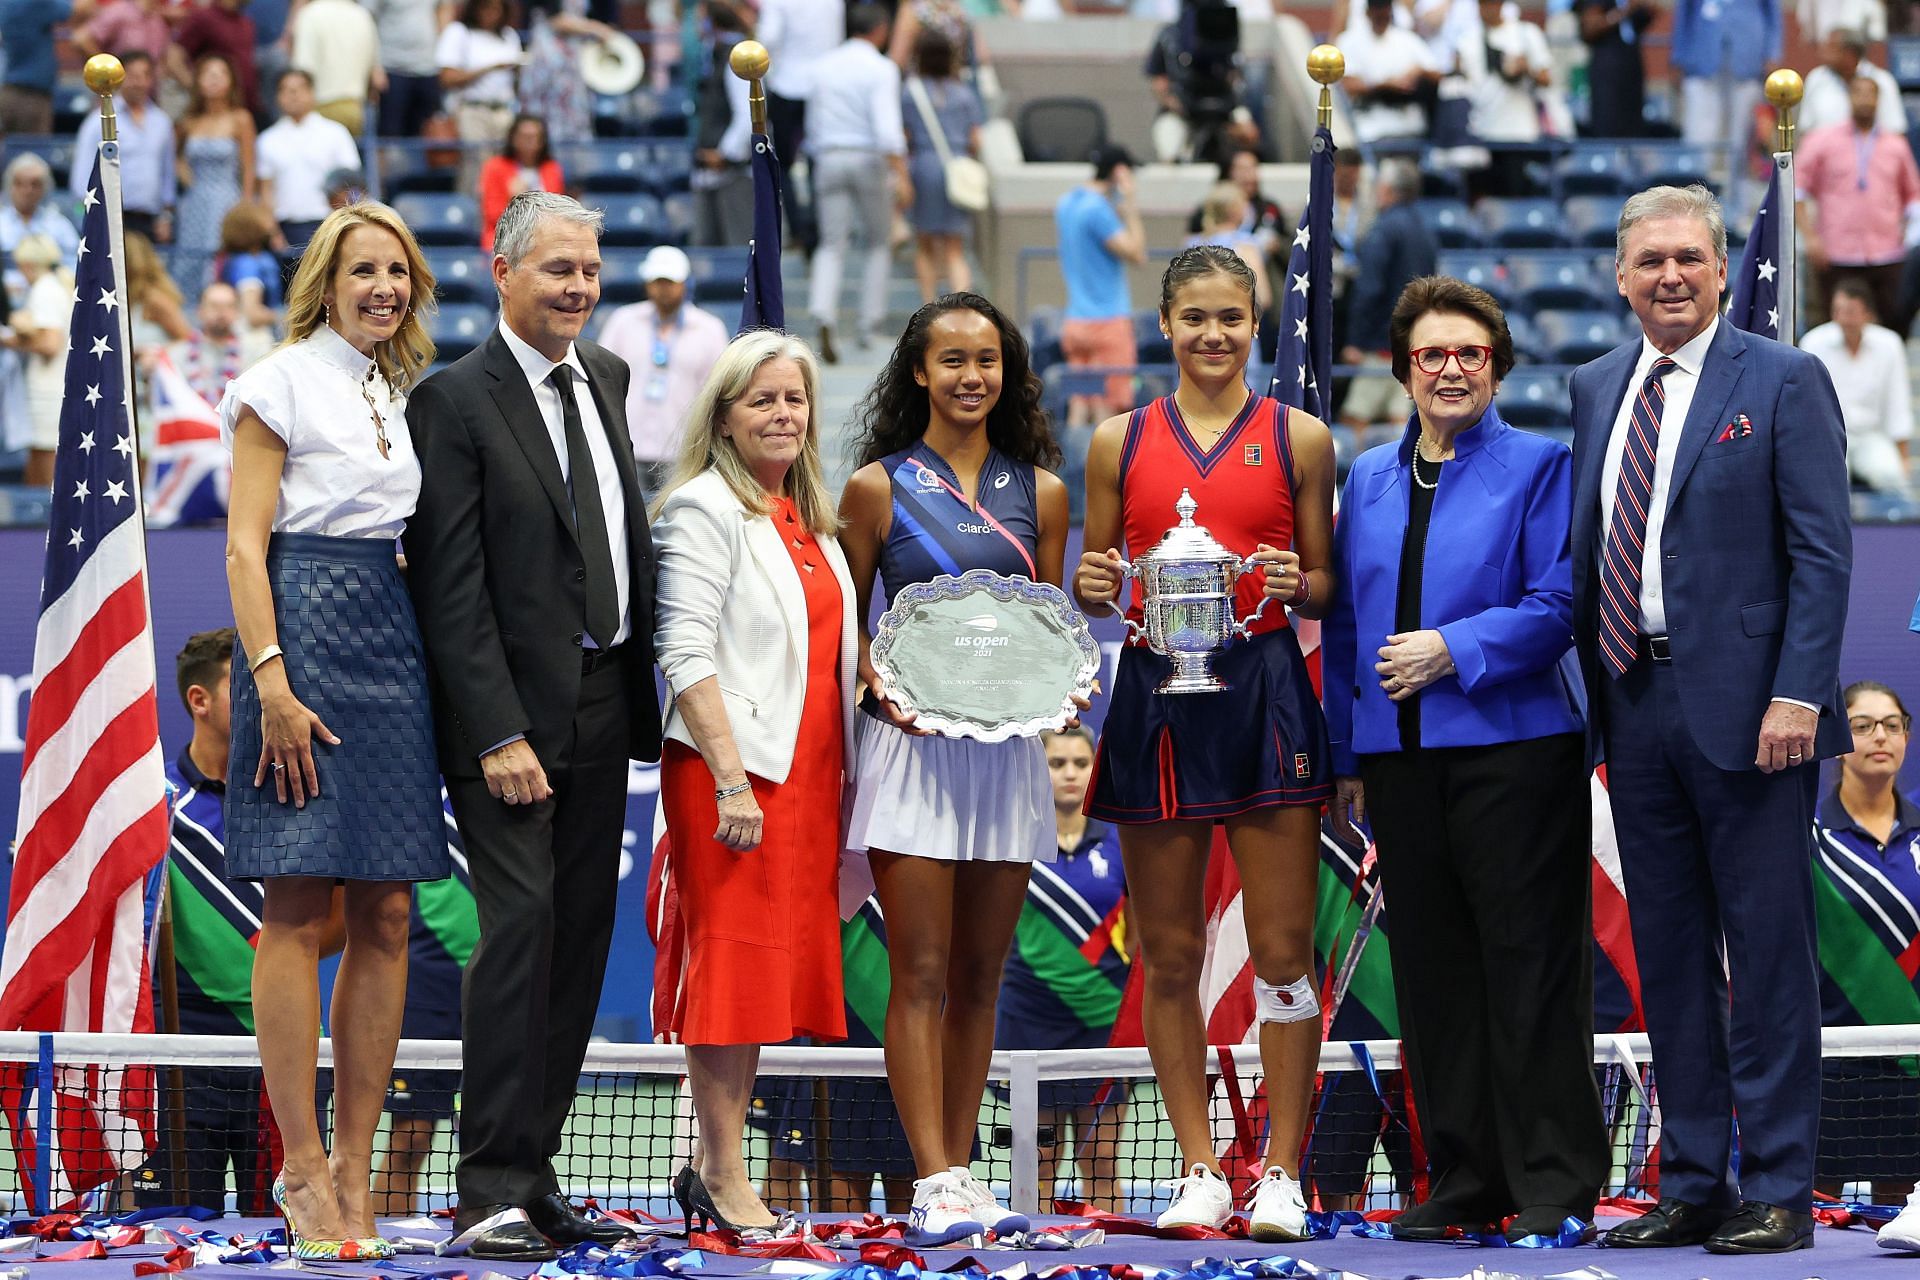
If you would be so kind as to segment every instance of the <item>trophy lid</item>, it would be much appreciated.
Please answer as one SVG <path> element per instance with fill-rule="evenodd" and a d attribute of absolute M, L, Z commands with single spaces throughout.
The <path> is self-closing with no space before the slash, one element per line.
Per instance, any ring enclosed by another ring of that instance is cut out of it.
<path fill-rule="evenodd" d="M 1217 561 L 1238 564 L 1242 558 L 1222 545 L 1204 526 L 1197 525 L 1194 520 L 1198 505 L 1188 489 L 1183 489 L 1180 499 L 1175 504 L 1175 511 L 1180 518 L 1178 525 L 1169 529 L 1152 549 L 1139 559 L 1150 564 L 1187 563 Z"/>

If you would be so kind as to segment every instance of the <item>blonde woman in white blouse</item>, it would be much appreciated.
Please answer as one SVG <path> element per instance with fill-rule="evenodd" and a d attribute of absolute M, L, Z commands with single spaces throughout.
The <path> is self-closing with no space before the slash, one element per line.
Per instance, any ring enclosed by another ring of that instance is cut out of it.
<path fill-rule="evenodd" d="M 226 801 L 229 870 L 265 883 L 265 907 L 253 972 L 256 1031 L 267 1089 L 284 1138 L 285 1163 L 273 1189 L 297 1259 L 367 1261 L 394 1254 L 375 1231 L 370 1194 L 371 1150 L 394 1057 L 404 999 L 411 882 L 450 874 L 421 644 L 395 545 L 415 507 L 422 475 L 404 419 L 406 390 L 433 357 L 419 311 L 432 302 L 433 279 L 405 223 L 387 206 L 361 202 L 331 213 L 300 259 L 287 299 L 287 342 L 228 386 L 219 414 L 233 457 L 226 565 L 240 645 L 233 666 L 233 736 Z M 318 1135 L 314 1103 L 319 1006 L 318 961 L 338 882 L 344 881 L 346 939 L 333 999 L 335 1122 L 331 1156 Z"/>

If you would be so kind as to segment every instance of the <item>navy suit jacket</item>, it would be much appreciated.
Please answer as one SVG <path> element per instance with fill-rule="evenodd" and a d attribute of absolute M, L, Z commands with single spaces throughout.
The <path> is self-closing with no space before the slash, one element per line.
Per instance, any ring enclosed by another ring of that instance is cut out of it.
<path fill-rule="evenodd" d="M 1661 545 L 1663 599 L 1677 687 L 1687 726 L 1703 755 L 1721 770 L 1753 769 L 1760 723 L 1772 698 L 1796 699 L 1822 708 L 1814 750 L 1822 758 L 1852 750 L 1841 707 L 1838 663 L 1848 604 L 1852 549 L 1843 419 L 1827 370 L 1817 357 L 1741 330 L 1723 318 L 1708 350 L 1685 424 L 1663 423 L 1663 431 L 1682 430 L 1670 482 Z M 1587 683 L 1590 752 L 1595 763 L 1604 758 L 1606 673 L 1598 655 L 1599 558 L 1603 544 L 1602 469 L 1613 425 L 1644 345 L 1637 339 L 1574 371 L 1570 381 L 1576 437 L 1572 532 L 1575 642 Z"/>
<path fill-rule="evenodd" d="M 1478 424 L 1458 435 L 1433 505 L 1421 589 L 1421 625 L 1441 632 L 1457 669 L 1420 693 L 1422 746 L 1482 746 L 1579 731 L 1582 721 L 1559 663 L 1570 647 L 1571 587 L 1567 534 L 1572 485 L 1569 453 L 1563 444 L 1508 426 L 1490 406 Z M 1401 557 L 1409 520 L 1411 450 L 1419 428 L 1415 418 L 1400 441 L 1370 449 L 1354 462 L 1347 479 L 1334 537 L 1334 570 L 1340 591 L 1322 626 L 1323 689 L 1335 772 L 1357 774 L 1357 755 L 1401 750 L 1397 707 L 1378 686 L 1377 651 L 1394 630 Z"/>

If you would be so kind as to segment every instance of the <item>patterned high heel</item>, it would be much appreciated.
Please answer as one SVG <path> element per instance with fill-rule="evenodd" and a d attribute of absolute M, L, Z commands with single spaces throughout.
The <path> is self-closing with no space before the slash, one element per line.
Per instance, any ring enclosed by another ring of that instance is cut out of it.
<path fill-rule="evenodd" d="M 283 1170 L 272 1185 L 271 1196 L 286 1225 L 288 1249 L 297 1261 L 372 1261 L 374 1256 L 366 1251 L 365 1242 L 359 1240 L 319 1241 L 305 1237 L 292 1217 Z M 382 1239 L 387 1251 L 385 1257 L 393 1257 L 392 1245 Z"/>

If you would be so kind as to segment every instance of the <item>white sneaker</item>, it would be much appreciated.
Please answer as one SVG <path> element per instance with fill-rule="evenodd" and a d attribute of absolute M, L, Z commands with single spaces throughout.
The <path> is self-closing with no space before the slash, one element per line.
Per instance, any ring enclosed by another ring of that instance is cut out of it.
<path fill-rule="evenodd" d="M 1224 1179 L 1204 1164 L 1195 1163 L 1186 1176 L 1163 1183 L 1174 1191 L 1173 1203 L 1155 1219 L 1155 1225 L 1159 1228 L 1198 1226 L 1221 1229 L 1232 1215 L 1233 1209 L 1230 1187 Z"/>
<path fill-rule="evenodd" d="M 998 1235 L 1005 1235 L 1030 1230 L 1030 1221 L 1028 1217 L 1000 1205 L 994 1193 L 988 1185 L 975 1178 L 967 1167 L 955 1166 L 951 1171 L 972 1208 L 974 1220 Z"/>
<path fill-rule="evenodd" d="M 1881 1228 L 1875 1237 L 1881 1248 L 1907 1252 L 1920 1252 L 1920 1188 L 1910 1194 L 1906 1205 L 1896 1217 Z"/>
<path fill-rule="evenodd" d="M 916 1247 L 930 1247 L 948 1243 L 961 1238 L 984 1236 L 985 1227 L 974 1215 L 973 1203 L 963 1183 L 951 1172 L 942 1172 L 914 1182 L 915 1193 L 904 1243 Z"/>
<path fill-rule="evenodd" d="M 1250 1213 L 1249 1231 L 1251 1238 L 1257 1241 L 1300 1241 L 1307 1238 L 1306 1208 L 1300 1184 L 1277 1166 L 1268 1170 L 1256 1184 L 1248 1206 Z"/>

